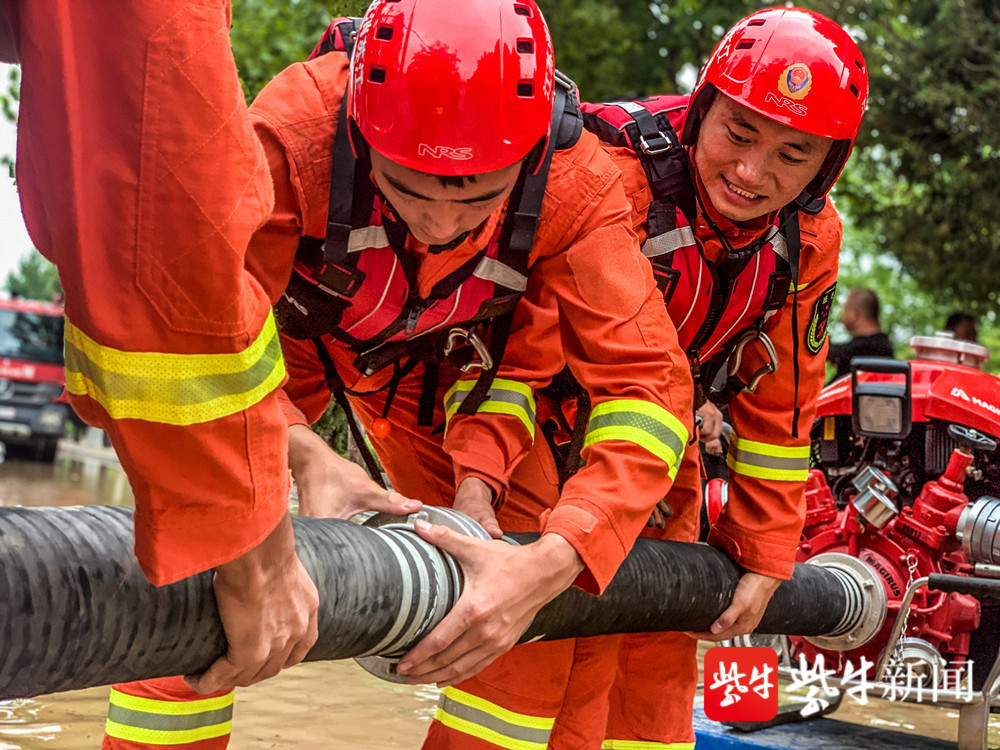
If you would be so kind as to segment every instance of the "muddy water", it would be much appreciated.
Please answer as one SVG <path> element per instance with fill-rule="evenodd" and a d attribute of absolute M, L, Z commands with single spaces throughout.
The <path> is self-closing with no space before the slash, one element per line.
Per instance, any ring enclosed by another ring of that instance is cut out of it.
<path fill-rule="evenodd" d="M 418 748 L 432 716 L 438 692 L 433 688 L 392 685 L 370 676 L 351 661 L 300 665 L 263 684 L 237 692 L 231 750 L 328 750 L 332 748 Z M 99 747 L 107 708 L 107 688 L 96 688 L 23 700 L 0 702 L 0 750 L 95 750 Z M 81 504 L 129 505 L 133 502 L 126 478 L 116 465 L 100 460 L 72 460 L 62 457 L 52 465 L 22 460 L 15 454 L 0 467 L 0 506 L 76 505 Z M 868 706 L 859 706 L 846 697 L 835 719 L 947 740 L 955 739 L 958 711 L 871 699 Z M 1000 722 L 994 722 L 990 737 L 990 747 L 1000 747 Z M 108 454 L 80 447 L 80 451 L 105 460 Z"/>

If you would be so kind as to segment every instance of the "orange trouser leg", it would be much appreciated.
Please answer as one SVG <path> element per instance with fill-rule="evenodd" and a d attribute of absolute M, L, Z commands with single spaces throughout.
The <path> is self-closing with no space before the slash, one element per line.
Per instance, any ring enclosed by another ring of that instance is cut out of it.
<path fill-rule="evenodd" d="M 498 748 L 521 750 L 581 750 L 599 747 L 605 730 L 606 712 L 599 704 L 606 704 L 606 689 L 598 698 L 598 710 L 589 714 L 575 711 L 576 707 L 591 703 L 582 683 L 571 679 L 574 668 L 583 670 L 600 660 L 613 662 L 617 650 L 599 642 L 612 639 L 594 638 L 530 644 L 516 647 L 474 677 L 442 692 L 432 725 L 423 746 L 424 750 L 484 750 Z M 565 734 L 559 744 L 551 735 L 557 717 L 568 709 L 575 714 L 571 724 L 576 734 L 574 739 Z M 587 697 L 577 705 L 573 701 Z"/>
<path fill-rule="evenodd" d="M 208 695 L 201 695 L 188 688 L 180 676 L 112 685 L 106 731 L 101 746 L 102 750 L 145 750 L 169 748 L 176 750 L 226 750 L 231 732 L 234 694 L 234 690 L 224 690 Z"/>
<path fill-rule="evenodd" d="M 693 704 L 698 674 L 696 658 L 697 641 L 682 633 L 654 633 L 623 635 L 617 661 L 617 672 L 610 698 L 610 706 L 606 737 L 602 747 L 608 750 L 631 750 L 638 741 L 645 750 L 692 750 L 694 741 L 692 724 Z M 690 445 L 667 499 L 674 514 L 663 531 L 649 529 L 643 536 L 689 541 L 697 540 L 700 509 L 702 503 L 700 457 L 696 443 Z"/>

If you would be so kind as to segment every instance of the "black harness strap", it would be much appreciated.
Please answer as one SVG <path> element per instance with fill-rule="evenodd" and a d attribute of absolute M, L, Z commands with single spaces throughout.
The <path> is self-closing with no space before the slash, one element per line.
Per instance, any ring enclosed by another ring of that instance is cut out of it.
<path fill-rule="evenodd" d="M 325 346 L 319 337 L 313 340 L 318 357 L 323 365 L 327 383 L 335 400 L 344 412 L 350 432 L 366 466 L 369 476 L 385 490 L 386 486 L 382 478 L 382 473 L 377 461 L 370 449 L 346 396 L 346 389 Z"/>

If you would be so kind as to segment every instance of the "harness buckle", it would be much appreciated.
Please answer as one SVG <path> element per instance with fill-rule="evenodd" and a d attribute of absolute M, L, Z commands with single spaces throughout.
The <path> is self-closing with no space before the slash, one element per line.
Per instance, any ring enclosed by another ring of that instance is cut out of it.
<path fill-rule="evenodd" d="M 342 298 L 352 298 L 357 292 L 365 278 L 365 274 L 356 267 L 343 266 L 328 262 L 316 274 L 316 280 Z"/>
<path fill-rule="evenodd" d="M 656 136 L 651 136 L 651 140 L 647 141 L 645 135 L 640 135 L 639 141 L 639 145 L 642 151 L 648 155 L 656 155 L 667 152 L 672 146 L 670 139 L 661 132 L 657 132 Z"/>
<path fill-rule="evenodd" d="M 729 358 L 727 368 L 728 383 L 735 393 L 753 393 L 762 377 L 776 372 L 780 363 L 773 343 L 767 335 L 755 329 L 750 329 L 737 342 Z M 743 351 L 750 342 L 760 340 L 770 361 L 756 370 L 748 381 L 742 381 L 737 376 L 742 361 Z"/>
<path fill-rule="evenodd" d="M 458 368 L 465 373 L 469 373 L 476 369 L 487 370 L 492 369 L 494 364 L 491 356 L 486 346 L 479 336 L 472 330 L 456 327 L 449 331 L 444 350 L 444 356 L 448 357 L 457 347 L 466 343 L 471 345 L 479 357 L 479 361 L 472 360 Z"/>

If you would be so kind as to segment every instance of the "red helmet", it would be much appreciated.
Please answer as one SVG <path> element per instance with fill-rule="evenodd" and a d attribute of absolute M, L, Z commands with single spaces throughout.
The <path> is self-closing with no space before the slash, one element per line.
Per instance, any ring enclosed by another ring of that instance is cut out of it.
<path fill-rule="evenodd" d="M 823 196 L 839 176 L 859 131 L 868 96 L 868 76 L 864 59 L 856 44 L 842 27 L 818 13 L 796 8 L 773 8 L 754 13 L 739 21 L 721 40 L 703 68 L 693 93 L 681 141 L 693 146 L 702 119 L 716 90 L 769 119 L 799 130 L 834 140 L 830 153 L 815 179 L 806 189 L 813 198 Z"/>
<path fill-rule="evenodd" d="M 354 135 L 360 134 L 369 145 L 394 162 L 420 171 L 440 175 L 472 175 L 507 167 L 548 142 L 554 94 L 554 55 L 546 23 L 532 0 L 376 0 L 366 13 L 357 35 L 351 70 L 348 112 Z"/>

